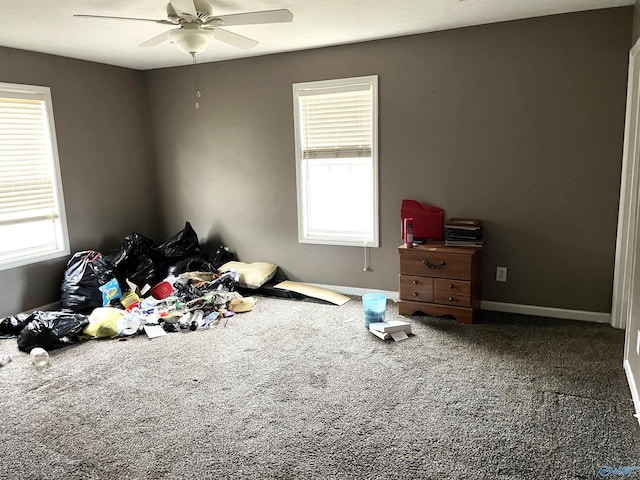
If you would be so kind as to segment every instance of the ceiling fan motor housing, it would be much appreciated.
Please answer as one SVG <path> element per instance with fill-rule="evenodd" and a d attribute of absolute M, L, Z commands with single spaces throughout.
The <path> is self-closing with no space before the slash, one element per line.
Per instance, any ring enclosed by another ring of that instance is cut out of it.
<path fill-rule="evenodd" d="M 187 22 L 200 20 L 202 22 L 206 21 L 208 18 L 213 16 L 213 9 L 212 5 L 205 1 L 201 0 L 192 0 L 196 10 L 198 18 L 196 19 L 187 18 L 183 15 L 179 15 L 176 11 L 173 5 L 170 3 L 167 4 L 167 17 L 169 20 L 174 22 L 187 21 Z"/>

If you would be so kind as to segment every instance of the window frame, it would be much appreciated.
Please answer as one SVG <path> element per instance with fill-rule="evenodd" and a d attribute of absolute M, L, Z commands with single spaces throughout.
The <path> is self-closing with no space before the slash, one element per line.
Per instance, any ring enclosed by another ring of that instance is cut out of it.
<path fill-rule="evenodd" d="M 379 171 L 378 148 L 378 75 L 370 75 L 354 77 L 297 83 L 293 84 L 294 133 L 295 147 L 297 206 L 298 228 L 298 242 L 308 244 L 367 247 L 379 247 Z M 303 165 L 304 160 L 302 141 L 302 132 L 299 95 L 299 91 L 313 89 L 332 89 L 351 86 L 359 84 L 369 84 L 372 98 L 372 140 L 371 145 L 372 191 L 373 237 L 370 241 L 344 235 L 343 237 L 333 236 L 312 235 L 307 233 L 306 211 L 307 207 Z"/>
<path fill-rule="evenodd" d="M 42 247 L 32 247 L 23 255 L 12 258 L 4 259 L 0 258 L 0 271 L 3 271 L 70 255 L 70 246 L 60 166 L 51 92 L 50 87 L 21 84 L 6 83 L 0 82 L 0 97 L 4 94 L 25 98 L 25 99 L 39 97 L 44 103 L 48 130 L 45 134 L 49 157 L 54 200 L 57 208 L 57 221 L 59 225 L 55 226 L 59 232 L 56 236 L 59 247 L 53 250 L 42 251 Z"/>

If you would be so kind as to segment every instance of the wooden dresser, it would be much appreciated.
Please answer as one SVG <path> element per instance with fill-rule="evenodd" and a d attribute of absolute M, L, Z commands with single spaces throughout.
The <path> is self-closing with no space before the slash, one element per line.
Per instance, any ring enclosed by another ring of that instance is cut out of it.
<path fill-rule="evenodd" d="M 399 273 L 400 291 L 399 314 L 404 315 L 412 315 L 418 312 L 434 316 L 451 315 L 462 323 L 473 323 L 474 315 L 480 304 L 480 281 L 481 247 L 461 247 L 445 246 L 443 242 L 431 242 L 412 248 L 399 247 Z"/>

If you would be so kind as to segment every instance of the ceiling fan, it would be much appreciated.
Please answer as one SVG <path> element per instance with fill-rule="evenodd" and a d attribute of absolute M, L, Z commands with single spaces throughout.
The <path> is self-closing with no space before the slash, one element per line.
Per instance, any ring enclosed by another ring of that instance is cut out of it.
<path fill-rule="evenodd" d="M 171 0 L 167 5 L 167 19 L 156 20 L 143 18 L 77 14 L 73 17 L 144 21 L 179 27 L 167 31 L 140 44 L 141 48 L 158 45 L 165 41 L 169 41 L 177 46 L 180 50 L 193 56 L 205 50 L 212 38 L 245 50 L 256 46 L 259 42 L 219 27 L 228 26 L 293 22 L 293 13 L 286 9 L 251 12 L 225 15 L 215 15 L 211 4 L 204 0 Z"/>

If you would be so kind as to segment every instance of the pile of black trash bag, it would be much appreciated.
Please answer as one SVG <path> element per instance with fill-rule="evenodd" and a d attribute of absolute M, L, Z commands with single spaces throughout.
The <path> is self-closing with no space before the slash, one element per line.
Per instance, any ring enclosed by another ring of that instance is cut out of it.
<path fill-rule="evenodd" d="M 40 347 L 48 351 L 79 343 L 79 335 L 89 323 L 88 316 L 69 312 L 47 311 L 35 311 L 30 313 L 23 313 L 3 318 L 0 322 L 0 338 L 17 336 L 18 347 L 21 351 L 30 352 L 33 348 Z"/>
<path fill-rule="evenodd" d="M 153 287 L 171 275 L 176 276 L 186 272 L 217 272 L 218 267 L 235 258 L 228 248 L 220 247 L 213 256 L 205 254 L 200 246 L 197 234 L 187 221 L 183 229 L 163 243 L 157 244 L 152 240 L 136 232 L 125 236 L 119 248 L 107 257 L 96 251 L 83 251 L 75 253 L 67 264 L 61 287 L 62 312 L 39 311 L 19 314 L 0 319 L 0 337 L 18 337 L 18 349 L 27 352 L 36 347 L 52 350 L 77 343 L 82 330 L 89 324 L 88 314 L 98 307 L 103 307 L 111 284 L 122 292 L 134 289 L 141 290 L 146 286 Z M 222 276 L 219 281 L 231 290 L 235 287 L 235 279 Z"/>
<path fill-rule="evenodd" d="M 107 261 L 113 268 L 113 272 L 121 286 L 125 287 L 127 278 L 140 288 L 147 284 L 152 286 L 160 282 L 170 274 L 178 275 L 187 271 L 193 271 L 216 272 L 216 266 L 207 258 L 203 254 L 196 233 L 189 222 L 186 222 L 185 228 L 163 243 L 155 245 L 154 241 L 136 232 L 132 232 L 124 238 L 120 247 L 108 257 Z"/>
<path fill-rule="evenodd" d="M 161 282 L 169 275 L 177 276 L 182 273 L 191 271 L 216 272 L 218 267 L 234 258 L 227 248 L 221 247 L 211 259 L 202 251 L 196 232 L 188 221 L 185 227 L 165 242 L 159 244 L 135 231 L 124 237 L 120 247 L 108 256 L 102 256 L 99 252 L 85 251 L 74 254 L 67 264 L 61 289 L 62 293 L 61 297 L 63 309 L 78 313 L 85 313 L 103 305 L 103 293 L 100 288 L 115 278 L 122 291 L 130 290 L 129 281 L 141 290 L 146 285 L 153 286 Z"/>

